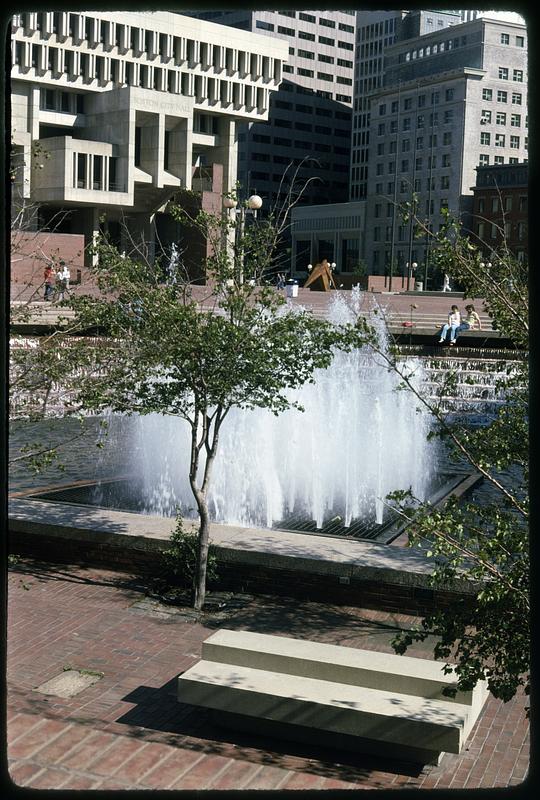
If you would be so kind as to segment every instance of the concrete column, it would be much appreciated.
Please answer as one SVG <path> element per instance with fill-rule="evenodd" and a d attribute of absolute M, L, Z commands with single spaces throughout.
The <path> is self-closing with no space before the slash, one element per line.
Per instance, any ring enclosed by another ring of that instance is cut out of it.
<path fill-rule="evenodd" d="M 211 151 L 212 157 L 212 162 L 223 164 L 223 194 L 233 190 L 237 176 L 237 153 L 238 147 L 237 138 L 236 123 L 232 120 L 224 119 L 219 121 L 219 146 L 215 148 Z"/>
<path fill-rule="evenodd" d="M 184 188 L 190 189 L 192 184 L 192 148 L 193 144 L 192 119 L 191 114 L 188 118 L 182 119 L 170 133 L 169 168 L 169 172 L 180 179 Z"/>

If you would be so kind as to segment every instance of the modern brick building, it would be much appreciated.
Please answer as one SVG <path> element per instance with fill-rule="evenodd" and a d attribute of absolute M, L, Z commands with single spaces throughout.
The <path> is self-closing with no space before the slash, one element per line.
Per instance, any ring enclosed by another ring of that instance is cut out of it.
<path fill-rule="evenodd" d="M 59 233 L 84 234 L 87 245 L 103 227 L 123 247 L 128 231 L 150 243 L 176 241 L 178 233 L 165 212 L 167 203 L 180 189 L 204 189 L 214 197 L 234 187 L 237 174 L 237 127 L 240 122 L 267 120 L 271 95 L 282 81 L 282 67 L 288 56 L 288 46 L 284 41 L 166 12 L 25 12 L 12 17 L 11 120 L 14 163 L 19 164 L 13 175 L 13 195 L 40 212 L 17 221 L 27 227 L 47 230 L 60 219 Z"/>

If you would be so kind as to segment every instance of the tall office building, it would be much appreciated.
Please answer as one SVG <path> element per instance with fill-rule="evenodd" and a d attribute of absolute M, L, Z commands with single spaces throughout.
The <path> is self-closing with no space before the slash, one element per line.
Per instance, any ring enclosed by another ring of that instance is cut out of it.
<path fill-rule="evenodd" d="M 384 56 L 387 48 L 399 41 L 430 33 L 460 22 L 459 12 L 435 11 L 413 11 L 393 10 L 391 11 L 357 11 L 356 23 L 355 73 L 350 186 L 350 200 L 361 200 L 367 197 L 368 185 L 368 166 L 370 138 L 370 111 L 371 95 L 383 86 L 385 67 Z"/>
<path fill-rule="evenodd" d="M 426 218 L 435 232 L 443 222 L 442 209 L 447 208 L 467 226 L 478 165 L 517 163 L 527 160 L 527 34 L 524 25 L 487 18 L 479 18 L 396 43 L 385 50 L 383 86 L 371 96 L 371 108 L 366 220 L 366 256 L 370 270 L 373 274 L 404 274 L 407 262 L 419 264 L 417 275 L 428 275 L 430 263 L 430 241 L 415 239 L 412 224 L 403 222 L 395 205 L 416 198 L 419 216 Z"/>
<path fill-rule="evenodd" d="M 314 178 L 301 200 L 303 204 L 342 202 L 349 197 L 350 147 L 353 92 L 355 25 L 356 12 L 336 11 L 243 11 L 184 12 L 197 17 L 233 27 L 283 39 L 288 43 L 288 61 L 283 68 L 283 81 L 271 99 L 268 123 L 245 126 L 239 137 L 239 179 L 248 194 L 255 191 L 262 196 L 267 208 L 280 202 L 289 184 L 287 179 L 301 163 L 300 180 Z M 284 171 L 292 163 L 283 184 Z"/>

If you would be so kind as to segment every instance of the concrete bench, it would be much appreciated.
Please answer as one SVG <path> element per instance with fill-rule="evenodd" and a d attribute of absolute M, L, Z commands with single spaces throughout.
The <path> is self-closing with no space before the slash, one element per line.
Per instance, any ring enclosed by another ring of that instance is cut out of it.
<path fill-rule="evenodd" d="M 480 683 L 472 692 L 459 692 L 454 699 L 442 695 L 442 689 L 455 683 L 455 676 L 443 673 L 443 663 L 420 659 L 250 632 L 221 630 L 202 643 L 202 660 L 178 677 L 178 701 L 212 709 L 217 723 L 253 732 L 426 763 L 438 763 L 442 752 L 459 753 L 475 722 L 487 697 L 486 685 Z"/>

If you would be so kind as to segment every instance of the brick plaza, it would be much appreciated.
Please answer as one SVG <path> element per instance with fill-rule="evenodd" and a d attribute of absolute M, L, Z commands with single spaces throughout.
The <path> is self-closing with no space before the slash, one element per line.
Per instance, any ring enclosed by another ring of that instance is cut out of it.
<path fill-rule="evenodd" d="M 221 627 L 287 635 L 342 645 L 391 652 L 390 640 L 399 629 L 416 621 L 407 615 L 282 598 L 245 596 L 223 597 L 224 606 L 197 619 L 180 609 L 145 595 L 145 585 L 138 577 L 94 567 L 49 564 L 20 558 L 9 573 L 7 657 L 8 661 L 7 728 L 9 773 L 15 784 L 36 789 L 253 789 L 494 788 L 520 784 L 526 777 L 529 764 L 529 728 L 524 709 L 528 701 L 522 695 L 505 704 L 490 697 L 461 755 L 445 754 L 439 766 L 420 767 L 400 762 L 332 750 L 330 737 L 325 750 L 220 729 L 203 710 L 181 705 L 176 698 L 176 676 L 199 660 L 202 640 Z M 34 689 L 69 668 L 104 674 L 100 680 L 69 699 L 39 693 Z M 417 645 L 407 654 L 430 658 L 428 645 Z"/>

